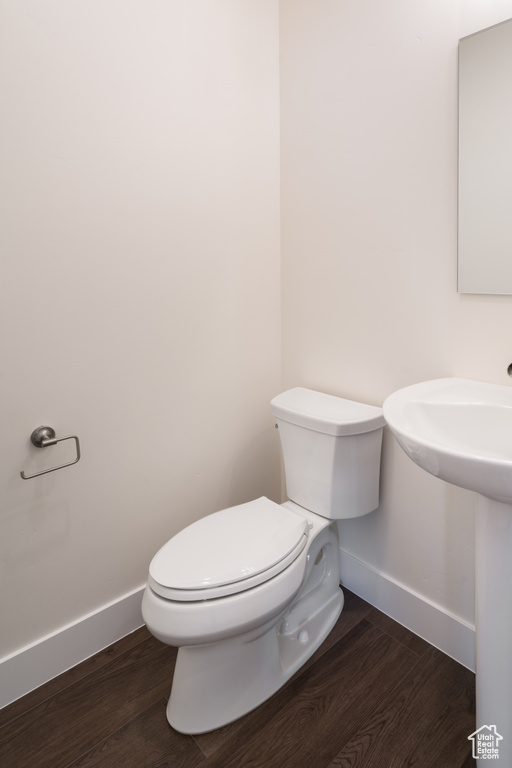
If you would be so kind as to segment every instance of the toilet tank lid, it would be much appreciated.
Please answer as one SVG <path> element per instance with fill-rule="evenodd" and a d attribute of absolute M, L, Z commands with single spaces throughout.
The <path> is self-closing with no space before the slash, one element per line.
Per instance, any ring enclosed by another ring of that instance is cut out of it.
<path fill-rule="evenodd" d="M 297 387 L 276 396 L 271 402 L 271 408 L 273 415 L 284 421 L 316 431 L 335 436 L 359 434 L 375 430 L 383 427 L 385 423 L 381 408 L 341 398 L 305 388 Z"/>

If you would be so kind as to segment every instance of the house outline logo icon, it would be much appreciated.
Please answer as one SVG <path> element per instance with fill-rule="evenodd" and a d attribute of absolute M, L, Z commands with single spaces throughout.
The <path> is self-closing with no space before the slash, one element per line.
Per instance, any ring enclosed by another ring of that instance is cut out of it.
<path fill-rule="evenodd" d="M 483 725 L 467 738 L 473 741 L 472 748 L 472 757 L 475 759 L 499 759 L 499 742 L 504 738 L 498 733 L 495 725 Z"/>

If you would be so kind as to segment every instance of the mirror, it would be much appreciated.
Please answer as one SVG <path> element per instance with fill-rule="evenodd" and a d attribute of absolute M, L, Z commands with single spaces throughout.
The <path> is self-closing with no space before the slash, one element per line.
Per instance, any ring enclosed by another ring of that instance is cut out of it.
<path fill-rule="evenodd" d="M 512 294 L 512 19 L 459 40 L 459 210 L 458 233 L 458 293 Z"/>

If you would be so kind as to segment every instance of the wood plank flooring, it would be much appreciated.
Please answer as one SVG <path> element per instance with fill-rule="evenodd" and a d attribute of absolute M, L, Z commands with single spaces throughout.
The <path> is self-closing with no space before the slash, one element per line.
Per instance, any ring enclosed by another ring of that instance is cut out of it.
<path fill-rule="evenodd" d="M 215 732 L 192 737 L 176 733 L 166 722 L 165 712 L 177 650 L 158 643 L 144 627 L 0 711 L 0 765 L 10 768 L 283 768 L 474 768 L 468 736 L 475 730 L 473 674 L 345 589 L 346 605 L 336 625 L 320 649 L 280 692 L 244 718 Z"/>

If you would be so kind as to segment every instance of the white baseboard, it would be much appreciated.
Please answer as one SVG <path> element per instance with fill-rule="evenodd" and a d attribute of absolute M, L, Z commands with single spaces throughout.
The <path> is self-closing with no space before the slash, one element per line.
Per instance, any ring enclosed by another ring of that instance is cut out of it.
<path fill-rule="evenodd" d="M 143 624 L 141 609 L 143 586 L 45 637 L 0 660 L 0 708 L 5 706 L 132 632 Z"/>
<path fill-rule="evenodd" d="M 135 590 L 28 646 L 0 660 L 0 709 L 142 626 L 141 603 L 144 586 Z M 340 549 L 341 581 L 346 587 L 383 612 L 471 670 L 475 670 L 475 628 L 409 588 Z"/>
<path fill-rule="evenodd" d="M 475 628 L 460 618 L 393 579 L 388 575 L 378 571 L 340 548 L 341 584 L 381 611 L 472 671 L 475 671 Z"/>

